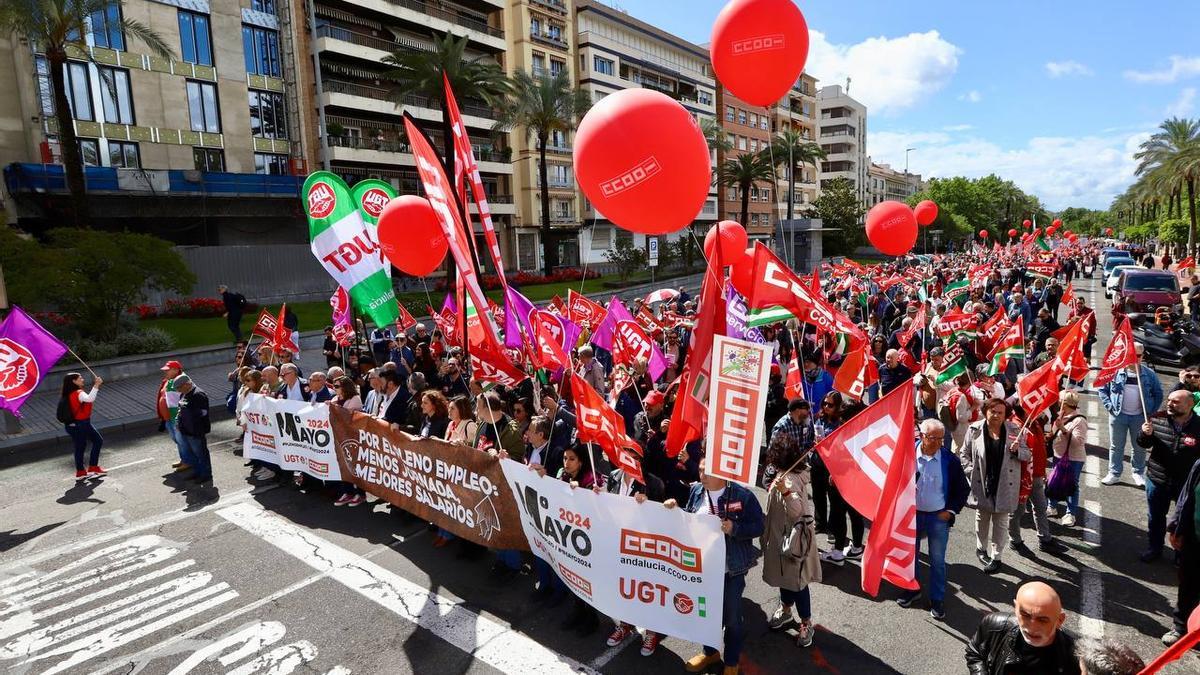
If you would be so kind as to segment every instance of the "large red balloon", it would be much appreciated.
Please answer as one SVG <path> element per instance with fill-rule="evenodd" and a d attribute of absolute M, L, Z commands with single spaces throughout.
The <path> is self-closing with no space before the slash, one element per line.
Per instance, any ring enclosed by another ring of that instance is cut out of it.
<path fill-rule="evenodd" d="M 408 274 L 419 277 L 428 275 L 440 267 L 448 251 L 448 243 L 436 214 L 428 200 L 414 195 L 403 195 L 390 200 L 384 207 L 378 219 L 377 237 L 386 257 L 395 267 Z"/>
<path fill-rule="evenodd" d="M 704 136 L 689 112 L 673 99 L 646 87 L 618 91 L 605 97 L 589 110 L 579 125 L 574 146 L 574 162 L 579 185 L 596 210 L 610 221 L 630 231 L 653 235 L 674 232 L 689 224 L 704 206 L 711 182 L 710 154 Z"/>
<path fill-rule="evenodd" d="M 726 220 L 718 223 L 710 228 L 704 240 L 705 256 L 711 260 L 718 241 L 722 266 L 729 266 L 738 263 L 745 254 L 748 242 L 748 236 L 744 227 L 736 221 Z"/>
<path fill-rule="evenodd" d="M 1046 229 L 1046 234 L 1048 235 L 1052 235 L 1058 230 L 1058 226 L 1052 224 L 1051 226 Z"/>
<path fill-rule="evenodd" d="M 1114 231 L 1113 228 L 1109 227 L 1111 228 L 1106 228 L 1105 231 L 1106 236 L 1112 236 Z"/>
<path fill-rule="evenodd" d="M 937 219 L 938 213 L 938 208 L 935 202 L 931 200 L 923 200 L 916 205 L 914 212 L 918 225 L 925 226 L 929 226 Z"/>
<path fill-rule="evenodd" d="M 985 229 L 979 231 L 979 233 L 978 233 L 980 237 L 985 239 L 989 237 L 989 232 Z"/>
<path fill-rule="evenodd" d="M 809 31 L 803 15 L 793 0 L 731 0 L 715 19 L 711 35 L 711 59 L 716 76 L 724 86 L 738 98 L 753 105 L 768 106 L 775 104 L 794 86 L 804 69 L 809 49 Z"/>
<path fill-rule="evenodd" d="M 917 237 L 917 221 L 912 209 L 902 202 L 894 201 L 883 201 L 871 208 L 866 217 L 866 233 L 871 243 L 880 251 L 886 255 L 901 256 L 909 252 L 915 244 Z"/>
<path fill-rule="evenodd" d="M 1031 228 L 1032 224 L 1030 220 L 1027 219 L 1022 221 L 1022 227 L 1023 227 L 1027 229 Z"/>
<path fill-rule="evenodd" d="M 1065 230 L 1063 235 L 1064 237 L 1069 238 L 1073 236 L 1073 232 L 1069 230 Z"/>
<path fill-rule="evenodd" d="M 1011 238 L 1015 238 L 1017 235 L 1018 231 L 1014 228 L 1008 231 L 1008 236 Z"/>
<path fill-rule="evenodd" d="M 734 263 L 730 275 L 730 281 L 736 291 L 744 295 L 748 295 L 754 284 L 753 279 L 754 248 L 746 248 L 743 256 Z"/>
<path fill-rule="evenodd" d="M 1062 223 L 1061 219 L 1054 219 L 1052 222 L 1052 226 L 1056 228 L 1056 229 L 1062 225 Z"/>

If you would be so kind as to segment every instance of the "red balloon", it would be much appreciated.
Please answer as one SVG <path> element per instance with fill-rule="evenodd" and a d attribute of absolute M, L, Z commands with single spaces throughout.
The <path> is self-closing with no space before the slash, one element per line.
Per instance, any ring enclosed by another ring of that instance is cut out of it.
<path fill-rule="evenodd" d="M 385 256 L 395 267 L 408 274 L 421 277 L 431 273 L 440 267 L 448 251 L 448 243 L 434 209 L 427 199 L 414 195 L 403 195 L 390 200 L 384 207 L 378 219 L 377 236 Z"/>
<path fill-rule="evenodd" d="M 653 235 L 674 232 L 689 224 L 704 206 L 711 182 L 710 154 L 704 136 L 690 113 L 672 98 L 650 89 L 637 88 L 618 91 L 605 97 L 590 109 L 579 124 L 574 147 L 574 161 L 579 185 L 596 210 L 612 222 L 629 231 Z"/>
<path fill-rule="evenodd" d="M 1063 236 L 1067 238 L 1071 238 L 1072 237 L 1074 233 L 1069 230 L 1065 230 Z"/>
<path fill-rule="evenodd" d="M 1027 219 L 1022 221 L 1022 227 L 1027 228 L 1025 229 L 1031 228 L 1032 224 L 1030 220 Z"/>
<path fill-rule="evenodd" d="M 745 249 L 743 256 L 734 263 L 730 274 L 730 281 L 736 291 L 744 295 L 748 295 L 754 284 L 753 277 L 753 265 L 754 247 Z"/>
<path fill-rule="evenodd" d="M 736 221 L 726 220 L 718 223 L 710 228 L 704 240 L 704 249 L 706 257 L 712 260 L 718 240 L 722 266 L 730 266 L 739 262 L 744 255 L 748 242 L 748 236 L 744 227 Z"/>
<path fill-rule="evenodd" d="M 866 233 L 873 246 L 886 255 L 899 256 L 907 254 L 915 244 L 917 237 L 917 221 L 912 209 L 902 202 L 894 201 L 883 201 L 871 208 L 866 217 Z"/>
<path fill-rule="evenodd" d="M 1062 223 L 1061 219 L 1054 219 L 1052 222 L 1052 226 L 1057 229 L 1058 228 L 1062 225 Z"/>
<path fill-rule="evenodd" d="M 938 213 L 938 208 L 935 202 L 931 200 L 924 200 L 915 205 L 914 212 L 918 225 L 923 226 L 929 226 L 937 219 Z"/>
<path fill-rule="evenodd" d="M 1058 226 L 1054 225 L 1052 225 L 1046 229 L 1046 234 L 1048 235 L 1052 235 L 1058 230 Z"/>
<path fill-rule="evenodd" d="M 1113 228 L 1109 227 L 1111 228 L 1106 228 L 1105 231 L 1106 236 L 1112 236 L 1114 232 Z"/>
<path fill-rule="evenodd" d="M 1014 228 L 1008 231 L 1008 236 L 1011 238 L 1015 238 L 1017 235 L 1018 231 Z"/>
<path fill-rule="evenodd" d="M 984 230 L 980 230 L 978 234 L 979 234 L 980 237 L 985 239 L 989 237 L 989 233 L 985 228 Z"/>
<path fill-rule="evenodd" d="M 716 76 L 725 87 L 744 102 L 759 106 L 771 106 L 785 96 L 803 72 L 809 49 L 809 32 L 804 16 L 792 0 L 732 0 L 720 12 L 714 23 L 711 35 L 711 59 Z"/>

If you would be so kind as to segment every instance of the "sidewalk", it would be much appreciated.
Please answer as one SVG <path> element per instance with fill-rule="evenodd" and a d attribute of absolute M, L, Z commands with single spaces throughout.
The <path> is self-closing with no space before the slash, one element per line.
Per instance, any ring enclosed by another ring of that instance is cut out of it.
<path fill-rule="evenodd" d="M 153 429 L 158 426 L 156 411 L 156 395 L 162 376 L 155 371 L 153 374 L 105 382 L 100 391 L 93 413 L 93 422 L 102 433 Z M 9 455 L 22 450 L 46 446 L 58 446 L 66 453 L 70 443 L 64 428 L 56 419 L 55 414 L 62 384 L 56 374 L 46 378 L 22 408 L 19 433 L 12 434 L 0 433 L 0 455 Z M 229 417 L 223 404 L 231 386 L 226 377 L 233 368 L 232 362 L 189 369 L 185 358 L 183 364 L 187 372 L 209 396 L 214 420 Z M 300 368 L 306 373 L 323 368 L 325 364 L 320 349 L 323 337 L 319 332 L 301 339 Z M 641 297 L 664 284 L 648 284 L 625 289 L 591 294 L 592 298 L 604 303 L 614 294 L 626 301 L 634 297 Z M 691 291 L 698 289 L 702 274 L 673 278 L 666 284 L 674 287 L 682 286 Z M 430 317 L 418 317 L 419 321 L 432 325 Z M 59 365 L 68 365 L 69 356 Z M 85 380 L 90 382 L 91 376 L 85 373 Z"/>

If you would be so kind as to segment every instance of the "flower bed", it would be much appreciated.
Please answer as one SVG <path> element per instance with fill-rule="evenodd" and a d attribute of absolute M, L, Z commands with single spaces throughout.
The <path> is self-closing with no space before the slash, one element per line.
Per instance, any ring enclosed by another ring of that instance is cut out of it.
<path fill-rule="evenodd" d="M 128 310 L 140 319 L 158 318 L 203 318 L 218 317 L 225 313 L 224 302 L 219 298 L 190 298 L 188 299 L 170 299 L 161 307 L 150 305 L 139 305 Z"/>
<path fill-rule="evenodd" d="M 555 270 L 551 275 L 544 275 L 521 271 L 507 277 L 510 284 L 520 287 L 540 284 L 570 282 L 599 278 L 600 274 L 593 270 L 584 271 L 580 268 L 566 268 Z M 503 287 L 497 275 L 482 275 L 479 280 L 483 290 L 496 290 Z M 444 292 L 448 288 L 446 283 L 443 279 L 435 284 L 435 291 Z"/>

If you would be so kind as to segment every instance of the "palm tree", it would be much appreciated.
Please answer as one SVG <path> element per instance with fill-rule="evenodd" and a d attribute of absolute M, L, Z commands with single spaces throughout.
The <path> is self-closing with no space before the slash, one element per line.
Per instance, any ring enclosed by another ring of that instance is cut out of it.
<path fill-rule="evenodd" d="M 811 141 L 795 129 L 789 127 L 780 132 L 772 141 L 771 150 L 775 163 L 787 166 L 788 193 L 787 220 L 791 221 L 794 216 L 794 198 L 795 170 L 797 164 L 801 167 L 811 164 L 816 170 L 818 161 L 826 157 L 826 152 L 816 143 Z"/>
<path fill-rule="evenodd" d="M 407 96 L 423 97 L 432 108 L 435 101 L 442 110 L 443 159 L 448 177 L 453 181 L 455 161 L 453 131 L 445 102 L 443 75 L 447 78 L 457 100 L 470 99 L 481 100 L 491 108 L 503 108 L 512 87 L 503 70 L 494 60 L 482 55 L 471 58 L 466 55 L 468 37 L 459 38 L 448 31 L 441 39 L 435 38 L 434 51 L 420 51 L 400 48 L 384 58 L 382 63 L 393 67 L 382 75 L 391 82 L 391 96 L 399 107 Z"/>
<path fill-rule="evenodd" d="M 121 0 L 0 0 L 0 34 L 18 34 L 44 52 L 49 66 L 55 120 L 57 124 L 64 171 L 75 225 L 82 228 L 90 225 L 83 167 L 65 82 L 65 71 L 71 50 L 76 58 L 94 62 L 84 40 L 89 31 L 89 16 L 103 16 L 112 5 L 122 6 Z M 172 52 L 162 37 L 142 23 L 125 17 L 124 12 L 120 12 L 119 26 L 124 35 L 139 39 L 154 55 L 166 58 L 172 57 Z M 105 84 L 112 90 L 115 84 L 106 80 Z"/>
<path fill-rule="evenodd" d="M 1190 223 L 1188 247 L 1191 256 L 1197 256 L 1197 219 L 1195 203 L 1196 178 L 1200 178 L 1200 120 L 1173 117 L 1161 123 L 1158 131 L 1140 145 L 1133 157 L 1141 162 L 1136 170 L 1138 175 L 1144 177 L 1163 170 L 1182 183 L 1186 190 Z M 1156 208 L 1161 192 L 1153 189 L 1162 184 L 1160 179 L 1155 186 L 1148 181 L 1140 181 L 1148 191 L 1155 191 L 1151 198 Z"/>
<path fill-rule="evenodd" d="M 745 226 L 749 219 L 749 201 L 750 189 L 758 183 L 774 180 L 774 167 L 768 153 L 760 151 L 758 152 L 746 152 L 725 161 L 718 169 L 718 183 L 725 187 L 737 186 L 741 196 L 740 222 Z"/>
<path fill-rule="evenodd" d="M 528 139 L 535 139 L 538 153 L 542 225 L 540 236 L 543 254 L 544 274 L 549 275 L 558 264 L 558 253 L 551 226 L 550 201 L 546 149 L 551 136 L 556 132 L 569 133 L 590 107 L 591 101 L 588 92 L 573 86 L 570 74 L 564 69 L 554 76 L 542 74 L 535 77 L 523 71 L 516 72 L 512 80 L 514 93 L 511 101 L 501 112 L 493 130 L 498 132 L 524 126 Z"/>
<path fill-rule="evenodd" d="M 715 118 L 704 117 L 700 119 L 699 124 L 701 130 L 709 147 L 710 151 L 715 151 L 719 154 L 733 150 L 733 144 L 724 130 Z"/>

